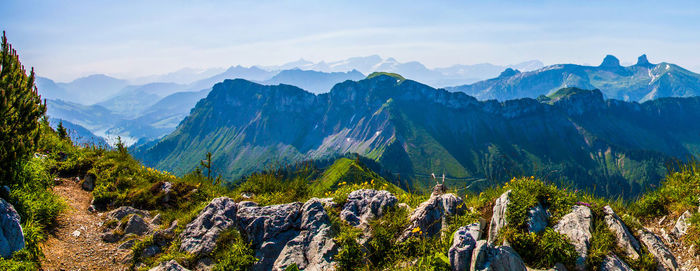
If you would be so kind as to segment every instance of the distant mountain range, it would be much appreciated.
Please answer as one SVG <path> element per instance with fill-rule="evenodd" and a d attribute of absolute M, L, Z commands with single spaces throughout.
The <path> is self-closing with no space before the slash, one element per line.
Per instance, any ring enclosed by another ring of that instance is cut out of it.
<path fill-rule="evenodd" d="M 121 136 L 129 143 L 151 140 L 161 137 L 173 131 L 179 122 L 187 115 L 198 100 L 206 96 L 213 85 L 226 79 L 241 78 L 263 84 L 275 85 L 280 84 L 294 85 L 313 93 L 326 93 L 336 84 L 348 80 L 360 80 L 366 76 L 359 69 L 369 72 L 378 69 L 396 72 L 401 72 L 429 80 L 446 82 L 454 79 L 460 82 L 469 82 L 494 76 L 505 67 L 488 64 L 463 65 L 431 70 L 418 62 L 400 63 L 391 58 L 385 59 L 378 56 L 370 56 L 349 59 L 328 64 L 303 61 L 294 62 L 278 66 L 264 67 L 254 67 L 233 66 L 227 69 L 209 69 L 205 70 L 185 69 L 162 75 L 146 76 L 129 80 L 115 78 L 104 75 L 93 75 L 77 79 L 67 83 L 57 83 L 50 79 L 41 77 L 37 78 L 37 85 L 41 94 L 58 108 L 49 111 L 50 116 L 82 125 L 100 136 Z M 541 63 L 536 60 L 511 66 L 526 70 L 542 67 Z"/>
<path fill-rule="evenodd" d="M 354 70 L 347 72 L 321 72 L 310 70 L 303 70 L 296 68 L 292 69 L 280 71 L 278 74 L 271 78 L 262 82 L 264 85 L 272 85 L 285 84 L 297 86 L 310 92 L 318 94 L 328 92 L 336 84 L 348 80 L 361 80 L 366 76 L 356 70 Z"/>
<path fill-rule="evenodd" d="M 590 89 L 600 89 L 606 98 L 641 102 L 663 97 L 690 97 L 700 95 L 700 75 L 673 64 L 667 63 L 651 64 L 645 55 L 640 56 L 636 64 L 628 67 L 621 66 L 619 60 L 609 54 L 599 66 L 586 66 L 570 64 L 553 65 L 527 72 L 510 69 L 503 72 L 496 78 L 491 79 L 467 85 L 448 88 L 448 90 L 464 92 L 481 100 L 496 99 L 500 101 L 521 98 L 535 98 L 541 95 L 551 94 L 561 88 L 570 87 L 576 87 Z"/>
<path fill-rule="evenodd" d="M 527 98 L 503 102 L 491 101 L 481 102 L 461 92 L 447 92 L 392 74 L 374 74 L 363 80 L 339 83 L 328 93 L 316 95 L 290 85 L 267 86 L 244 80 L 228 80 L 215 85 L 207 97 L 201 100 L 173 132 L 158 142 L 135 150 L 135 155 L 151 166 L 181 174 L 194 168 L 208 151 L 213 153 L 214 166 L 227 177 L 234 178 L 272 166 L 348 153 L 356 153 L 374 160 L 405 181 L 404 185 L 414 189 L 426 188 L 429 173 L 444 172 L 457 187 L 481 188 L 521 175 L 538 175 L 546 179 L 569 183 L 604 194 L 632 196 L 657 183 L 665 173 L 667 161 L 700 156 L 700 98 L 667 98 L 641 103 L 605 99 L 601 91 L 566 88 L 535 100 Z"/>
<path fill-rule="evenodd" d="M 543 63 L 539 61 L 535 60 L 528 61 L 513 65 L 501 66 L 488 63 L 475 64 L 471 65 L 455 65 L 447 67 L 431 69 L 419 62 L 413 61 L 402 63 L 393 58 L 383 58 L 377 55 L 349 58 L 344 60 L 329 62 L 322 61 L 316 63 L 302 59 L 278 66 L 267 66 L 262 68 L 270 70 L 280 70 L 297 68 L 305 70 L 312 70 L 328 72 L 342 72 L 356 70 L 364 74 L 369 74 L 373 72 L 386 72 L 397 73 L 411 79 L 425 83 L 434 87 L 443 87 L 469 83 L 495 77 L 501 72 L 507 68 L 511 68 L 526 71 L 534 70 L 543 67 Z"/>
<path fill-rule="evenodd" d="M 501 73 L 498 77 L 463 86 L 446 88 L 450 91 L 464 92 L 481 100 L 492 99 L 505 100 L 525 97 L 534 98 L 551 93 L 563 87 L 578 87 L 586 89 L 600 89 L 606 98 L 634 101 L 645 101 L 653 98 L 670 96 L 677 97 L 693 96 L 700 85 L 699 76 L 673 64 L 650 64 L 643 55 L 636 64 L 628 67 L 621 67 L 616 58 L 609 55 L 601 66 L 585 66 L 569 64 L 554 65 L 542 68 L 541 62 L 532 61 L 506 67 L 488 64 L 468 65 L 458 65 L 446 68 L 429 69 L 417 62 L 401 63 L 391 58 L 386 59 L 376 56 L 349 58 L 343 61 L 314 63 L 303 60 L 273 67 L 251 67 L 233 66 L 223 71 L 214 69 L 197 73 L 186 70 L 157 78 L 167 79 L 179 74 L 195 80 L 187 83 L 157 82 L 130 86 L 129 81 L 101 75 L 93 75 L 66 83 L 57 83 L 49 79 L 38 77 L 37 84 L 40 92 L 55 108 L 49 108 L 48 116 L 66 120 L 86 128 L 98 136 L 123 137 L 127 143 L 144 142 L 160 138 L 172 132 L 199 100 L 207 96 L 213 85 L 226 79 L 240 78 L 266 85 L 288 84 L 296 86 L 315 94 L 326 93 L 336 84 L 349 80 L 357 81 L 364 78 L 363 72 L 378 69 L 414 75 L 410 79 L 422 78 L 434 81 L 438 80 L 449 81 L 453 78 L 463 79 Z M 352 67 L 351 71 L 336 71 Z M 517 68 L 534 71 L 520 72 Z M 325 71 L 306 70 L 311 68 Z M 198 79 L 197 75 L 208 77 Z"/>
<path fill-rule="evenodd" d="M 59 99 L 66 100 L 82 104 L 93 104 L 118 94 L 124 88 L 128 85 L 128 81 L 107 76 L 100 74 L 97 74 L 77 79 L 67 83 L 57 83 L 47 78 L 41 77 L 37 78 L 36 84 L 40 91 L 42 97 L 50 99 Z"/>

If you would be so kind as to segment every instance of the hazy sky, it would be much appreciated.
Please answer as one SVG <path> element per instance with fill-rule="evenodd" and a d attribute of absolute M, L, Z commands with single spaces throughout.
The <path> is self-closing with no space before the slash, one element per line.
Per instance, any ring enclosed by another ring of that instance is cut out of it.
<path fill-rule="evenodd" d="M 124 77 L 166 73 L 185 67 L 225 67 L 233 65 L 275 65 L 299 59 L 332 61 L 350 57 L 377 54 L 403 61 L 419 61 L 430 67 L 480 63 L 509 64 L 537 58 L 547 64 L 562 63 L 599 64 L 605 54 L 615 54 L 624 63 L 635 62 L 637 56 L 645 52 L 652 63 L 667 61 L 700 71 L 700 4 L 695 1 L 408 1 L 325 1 L 172 1 L 57 1 L 3 0 L 0 9 L 0 29 L 6 30 L 9 39 L 20 53 L 25 66 L 33 66 L 40 75 L 63 81 L 94 73 L 102 73 Z"/>

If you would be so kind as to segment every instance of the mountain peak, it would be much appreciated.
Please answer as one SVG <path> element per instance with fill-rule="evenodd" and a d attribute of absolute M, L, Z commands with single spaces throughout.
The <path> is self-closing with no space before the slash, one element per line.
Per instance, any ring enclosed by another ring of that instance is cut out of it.
<path fill-rule="evenodd" d="M 646 54 L 642 54 L 644 55 L 639 56 L 637 61 L 636 66 L 652 66 L 652 65 L 648 60 Z"/>
<path fill-rule="evenodd" d="M 601 91 L 597 89 L 590 90 L 573 87 L 569 87 L 567 88 L 563 88 L 548 96 L 549 100 L 547 102 L 563 109 L 570 115 L 580 115 L 585 112 L 592 111 L 604 107 L 604 97 Z"/>
<path fill-rule="evenodd" d="M 498 77 L 499 78 L 508 77 L 516 75 L 522 72 L 518 71 L 520 70 L 510 68 L 506 68 Z"/>
<path fill-rule="evenodd" d="M 396 73 L 382 72 L 373 72 L 373 73 L 367 76 L 366 79 L 370 79 L 380 77 L 391 77 L 399 81 L 404 81 L 405 79 L 404 77 Z"/>
<path fill-rule="evenodd" d="M 611 55 L 606 55 L 606 56 L 600 66 L 601 67 L 619 67 L 620 65 L 620 61 L 615 56 Z"/>

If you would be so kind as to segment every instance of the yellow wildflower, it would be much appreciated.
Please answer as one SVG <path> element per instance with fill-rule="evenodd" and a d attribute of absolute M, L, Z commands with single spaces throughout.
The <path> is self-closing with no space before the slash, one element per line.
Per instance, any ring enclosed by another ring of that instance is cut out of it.
<path fill-rule="evenodd" d="M 412 233 L 416 233 L 421 231 L 420 227 L 417 227 L 413 229 L 412 232 Z"/>

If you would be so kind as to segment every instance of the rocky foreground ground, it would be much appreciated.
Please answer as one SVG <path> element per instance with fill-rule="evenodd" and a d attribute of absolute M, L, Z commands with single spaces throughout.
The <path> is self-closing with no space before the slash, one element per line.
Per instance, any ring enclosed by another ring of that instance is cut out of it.
<path fill-rule="evenodd" d="M 284 270 L 293 265 L 303 270 L 333 270 L 336 266 L 334 260 L 340 249 L 335 241 L 328 209 L 341 208 L 340 219 L 354 227 L 366 229 L 371 221 L 382 217 L 389 207 L 409 208 L 409 223 L 397 241 L 407 240 L 414 237 L 425 238 L 443 234 L 449 217 L 463 212 L 463 199 L 437 188 L 429 199 L 413 209 L 404 204 L 399 204 L 397 198 L 387 191 L 364 189 L 351 192 L 343 205 L 339 206 L 330 198 L 313 198 L 305 202 L 296 202 L 278 205 L 262 206 L 250 201 L 237 202 L 230 198 L 222 197 L 214 199 L 176 236 L 177 220 L 168 225 L 162 225 L 161 215 L 153 216 L 147 211 L 125 206 L 105 212 L 99 212 L 89 204 L 90 194 L 82 190 L 78 184 L 70 180 L 62 180 L 53 190 L 68 202 L 70 210 L 60 218 L 57 230 L 44 245 L 45 260 L 42 266 L 47 270 L 115 270 L 126 269 L 134 259 L 134 252 L 140 258 L 151 257 L 163 251 L 178 238 L 179 250 L 190 255 L 198 255 L 194 270 L 212 270 L 214 260 L 206 257 L 213 252 L 222 233 L 231 229 L 239 231 L 251 245 L 258 260 L 253 266 L 252 270 Z M 657 270 L 698 270 L 698 258 L 692 254 L 695 248 L 684 247 L 678 240 L 687 232 L 689 211 L 674 221 L 663 218 L 632 233 L 629 228 L 610 206 L 604 206 L 604 222 L 614 235 L 618 253 L 623 255 L 608 254 L 598 270 L 633 270 L 623 259 L 637 259 L 643 250 L 650 252 L 658 263 Z M 452 236 L 452 245 L 448 252 L 451 270 L 530 270 L 516 251 L 497 237 L 507 223 L 506 215 L 510 200 L 508 190 L 493 202 L 492 217 L 459 228 Z M 577 204 L 552 227 L 555 231 L 568 237 L 578 253 L 575 270 L 587 270 L 592 268 L 585 265 L 593 229 L 592 210 L 585 204 Z M 549 212 L 539 204 L 528 210 L 527 230 L 540 233 L 548 226 Z M 3 232 L 5 240 L 12 239 L 7 234 L 13 231 L 12 209 L 4 208 Z M 149 270 L 188 270 L 175 260 L 168 260 Z M 150 245 L 133 249 L 134 243 L 145 238 L 152 238 Z M 364 243 L 372 237 L 365 233 L 358 242 Z M 566 270 L 561 263 L 549 270 Z"/>

